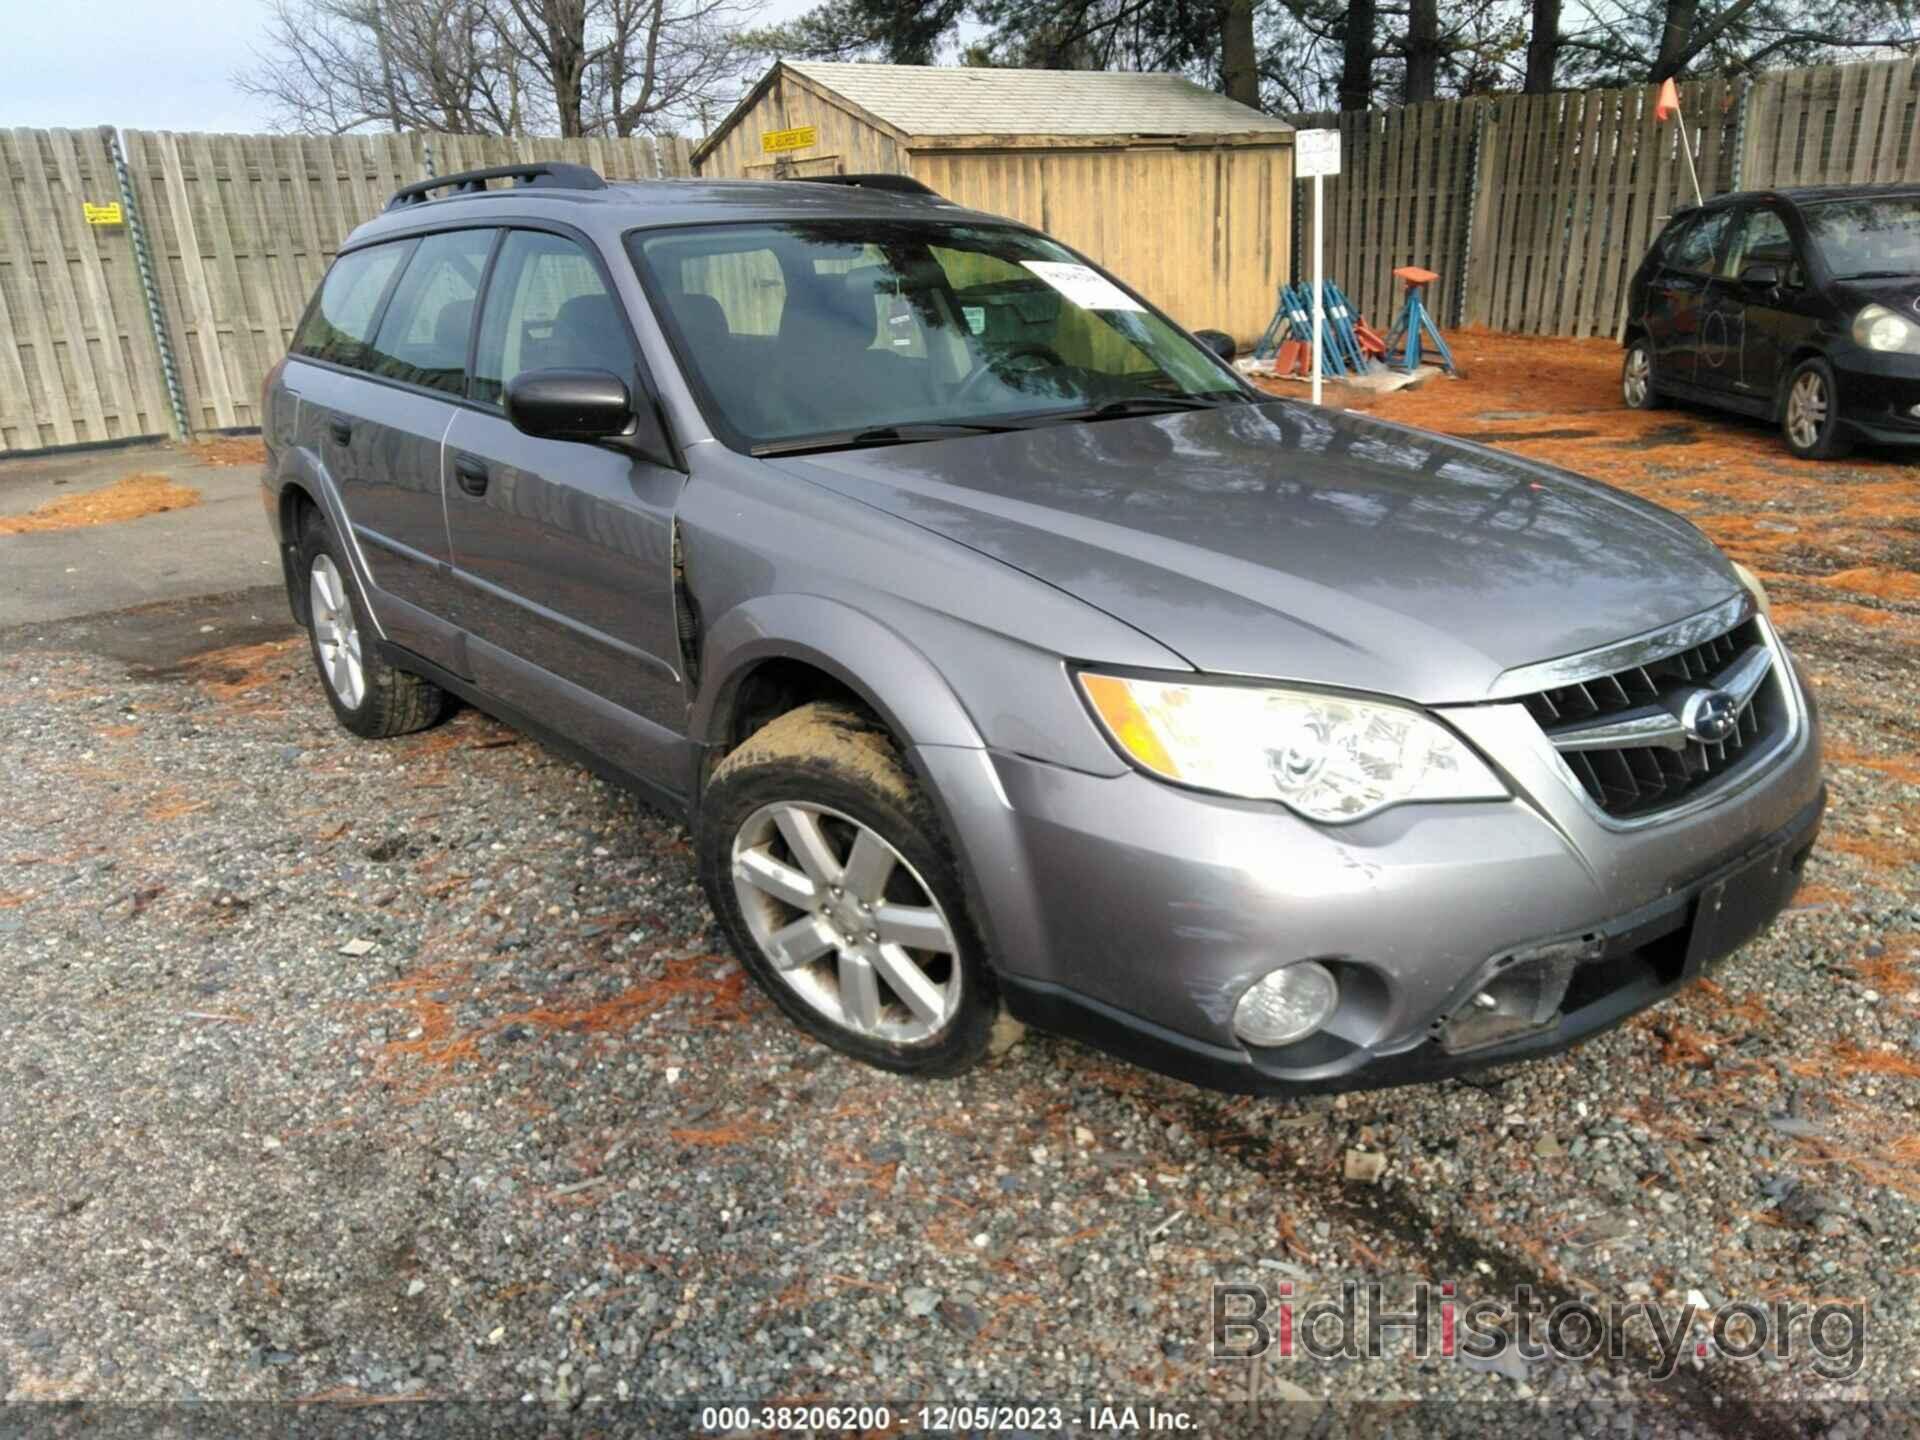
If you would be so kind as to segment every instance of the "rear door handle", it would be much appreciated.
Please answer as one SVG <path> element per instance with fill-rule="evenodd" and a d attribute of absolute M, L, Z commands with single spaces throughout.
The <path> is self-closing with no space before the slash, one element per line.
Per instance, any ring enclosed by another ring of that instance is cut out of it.
<path fill-rule="evenodd" d="M 487 490 L 490 476 L 486 465 L 479 460 L 463 457 L 455 460 L 454 467 L 457 482 L 462 491 L 474 497 L 483 496 Z"/>
<path fill-rule="evenodd" d="M 353 428 L 352 422 L 336 418 L 329 421 L 329 430 L 334 441 L 339 445 L 344 447 L 351 444 Z"/>

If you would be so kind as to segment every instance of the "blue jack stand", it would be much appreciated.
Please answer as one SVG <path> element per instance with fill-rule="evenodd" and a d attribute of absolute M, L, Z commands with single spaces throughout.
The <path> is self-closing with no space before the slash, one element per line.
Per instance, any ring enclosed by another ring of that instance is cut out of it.
<path fill-rule="evenodd" d="M 1387 338 L 1387 362 L 1411 374 L 1426 359 L 1436 361 L 1450 375 L 1457 375 L 1458 371 L 1450 350 L 1424 304 L 1423 293 L 1425 286 L 1438 278 L 1437 273 L 1415 266 L 1396 268 L 1392 273 L 1407 284 L 1406 301 Z M 1432 353 L 1426 354 L 1425 343 L 1431 341 Z"/>

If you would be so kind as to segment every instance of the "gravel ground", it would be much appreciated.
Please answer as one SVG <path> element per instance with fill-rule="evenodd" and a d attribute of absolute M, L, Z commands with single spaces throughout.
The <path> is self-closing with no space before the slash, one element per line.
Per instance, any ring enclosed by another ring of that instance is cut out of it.
<path fill-rule="evenodd" d="M 1210 1095 L 1038 1035 L 961 1082 L 918 1084 L 848 1063 L 796 1035 L 720 951 L 683 829 L 475 711 L 396 743 L 358 743 L 335 727 L 276 593 L 261 592 L 0 633 L 0 1135 L 0 1395 L 17 1400 L 495 1398 L 574 1406 L 590 1400 L 1237 1400 L 1250 1394 L 1386 1402 L 1487 1400 L 1537 1426 L 1532 1399 L 1589 1433 L 1860 1434 L 1884 1420 L 1847 1402 L 1920 1396 L 1920 718 L 1920 605 L 1896 596 L 1800 605 L 1790 577 L 1776 592 L 1790 638 L 1815 674 L 1835 755 L 1830 826 L 1793 911 L 1689 994 L 1563 1057 L 1462 1083 L 1325 1099 L 1262 1101 Z M 1419 1282 L 1454 1282 L 1460 1302 L 1513 1292 L 1718 1309 L 1746 1300 L 1859 1303 L 1867 1332 L 1857 1374 L 1823 1379 L 1804 1346 L 1787 1360 L 1687 1354 L 1669 1381 L 1648 1378 L 1658 1346 L 1629 1324 L 1620 1358 L 1481 1362 L 1413 1356 L 1401 1338 L 1379 1359 L 1211 1359 L 1213 1283 L 1293 1284 L 1299 1302 L 1380 1281 L 1395 1309 Z"/>

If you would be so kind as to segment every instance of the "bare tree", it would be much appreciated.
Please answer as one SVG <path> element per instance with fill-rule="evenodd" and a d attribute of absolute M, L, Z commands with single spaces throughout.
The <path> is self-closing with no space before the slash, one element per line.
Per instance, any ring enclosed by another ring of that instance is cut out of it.
<path fill-rule="evenodd" d="M 657 133 L 688 127 L 703 132 L 718 101 L 735 93 L 748 59 L 736 41 L 736 26 L 745 15 L 741 7 L 725 0 L 674 3 L 670 0 L 602 0 L 606 39 L 590 72 L 596 128 L 623 137 L 639 132 Z"/>
<path fill-rule="evenodd" d="M 1772 66 L 1830 63 L 1872 52 L 1912 52 L 1920 42 L 1920 23 L 1912 0 L 1686 0 L 1571 0 L 1560 40 L 1561 84 L 1635 84 L 1708 73 L 1741 74 Z"/>
<path fill-rule="evenodd" d="M 242 91 L 265 101 L 282 129 L 339 134 L 369 128 L 484 134 L 626 135 L 680 129 L 737 92 L 745 58 L 732 37 L 738 18 L 737 0 L 269 0 L 269 21 L 254 63 L 233 78 Z"/>
<path fill-rule="evenodd" d="M 1524 93 L 1539 94 L 1550 93 L 1554 88 L 1559 59 L 1562 0 L 1531 0 L 1531 21 L 1523 87 Z"/>

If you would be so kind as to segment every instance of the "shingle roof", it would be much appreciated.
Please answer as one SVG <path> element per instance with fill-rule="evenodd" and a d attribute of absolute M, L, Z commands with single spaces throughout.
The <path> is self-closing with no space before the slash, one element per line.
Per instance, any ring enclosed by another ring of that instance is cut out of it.
<path fill-rule="evenodd" d="M 1067 71 L 786 61 L 787 68 L 836 93 L 909 135 L 1122 135 L 1218 135 L 1292 131 L 1284 120 L 1252 109 L 1172 73 Z"/>

